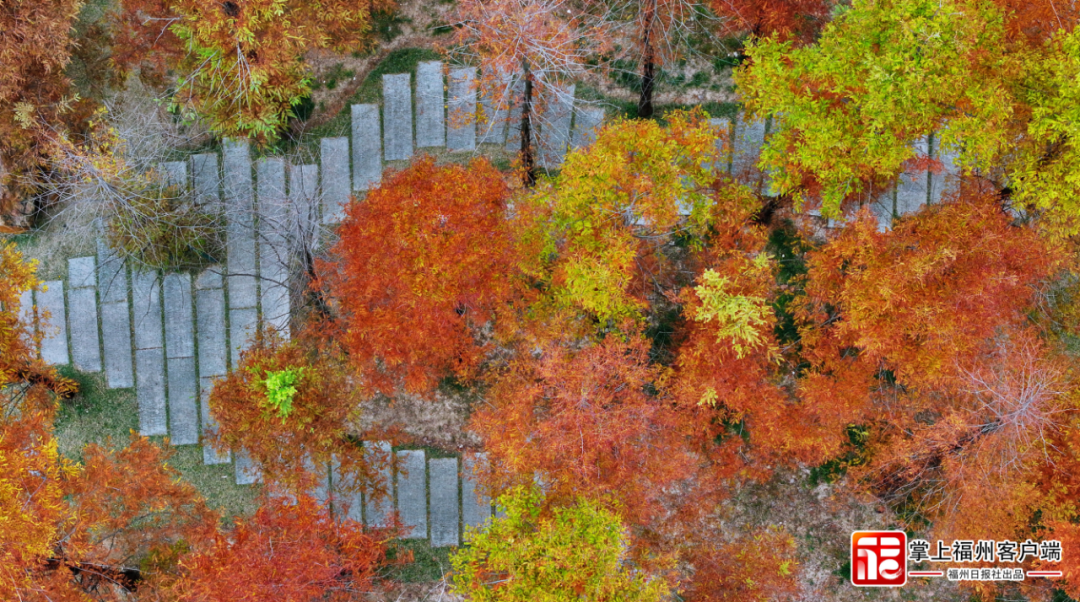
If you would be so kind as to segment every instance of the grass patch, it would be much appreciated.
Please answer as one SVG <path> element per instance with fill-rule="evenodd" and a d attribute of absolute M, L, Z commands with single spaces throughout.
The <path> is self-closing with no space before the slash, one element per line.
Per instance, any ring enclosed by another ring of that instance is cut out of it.
<path fill-rule="evenodd" d="M 110 440 L 113 445 L 124 445 L 129 437 L 129 433 L 138 430 L 138 412 L 134 389 L 107 389 L 104 374 L 94 374 L 81 372 L 70 366 L 60 366 L 57 372 L 79 384 L 79 392 L 72 399 L 63 401 L 55 422 L 55 430 L 60 452 L 70 459 L 81 461 L 83 448 L 89 443 L 108 444 Z"/>
<path fill-rule="evenodd" d="M 438 548 L 433 548 L 426 539 L 411 539 L 407 540 L 396 540 L 388 546 L 388 559 L 392 561 L 398 559 L 411 552 L 413 556 L 413 562 L 393 565 L 389 568 L 384 576 L 387 579 L 403 583 L 420 583 L 436 581 L 441 579 L 451 571 L 449 556 L 455 548 L 450 547 Z"/>
<path fill-rule="evenodd" d="M 69 366 L 61 366 L 58 372 L 79 383 L 79 393 L 73 398 L 63 403 L 55 423 L 55 431 L 61 453 L 72 460 L 81 461 L 83 450 L 87 444 L 96 443 L 108 446 L 124 446 L 132 433 L 138 431 L 138 408 L 134 389 L 107 389 L 104 374 L 93 374 L 81 372 Z M 225 518 L 252 514 L 257 506 L 256 499 L 259 491 L 256 487 L 236 485 L 232 464 L 218 465 L 204 465 L 201 446 L 172 447 L 174 453 L 168 463 L 178 470 L 188 482 L 192 483 L 206 499 L 210 506 L 221 511 Z M 164 437 L 152 437 L 155 444 L 164 445 Z"/>

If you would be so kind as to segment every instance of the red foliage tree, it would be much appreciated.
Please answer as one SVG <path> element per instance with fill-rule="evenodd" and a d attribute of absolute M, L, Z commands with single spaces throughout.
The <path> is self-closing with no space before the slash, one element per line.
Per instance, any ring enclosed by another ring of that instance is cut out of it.
<path fill-rule="evenodd" d="M 342 475 L 350 475 L 354 489 L 377 480 L 369 457 L 354 439 L 355 425 L 365 390 L 354 382 L 345 352 L 337 343 L 317 332 L 325 326 L 316 323 L 287 340 L 271 335 L 257 340 L 242 356 L 240 366 L 215 384 L 208 403 L 219 427 L 209 438 L 209 443 L 222 451 L 243 449 L 260 468 L 266 481 L 293 493 L 308 492 L 325 480 L 332 463 Z"/>
<path fill-rule="evenodd" d="M 624 504 L 623 515 L 631 525 L 645 526 L 663 510 L 659 500 L 666 496 L 664 489 L 694 473 L 697 461 L 686 447 L 678 417 L 661 392 L 665 384 L 664 370 L 648 364 L 648 345 L 639 336 L 625 342 L 613 335 L 596 345 L 579 350 L 551 347 L 544 349 L 538 360 L 527 356 L 512 365 L 493 388 L 490 404 L 473 415 L 473 426 L 482 437 L 493 464 L 504 471 L 495 477 L 500 490 L 520 481 L 530 483 L 535 477 L 546 488 L 548 500 L 571 500 L 580 495 L 591 499 L 611 495 Z"/>
<path fill-rule="evenodd" d="M 388 176 L 381 187 L 370 192 L 363 202 L 353 202 L 339 231 L 340 239 L 331 251 L 338 263 L 323 263 L 320 270 L 340 313 L 342 343 L 367 385 L 388 394 L 400 386 L 415 392 L 428 390 L 450 374 L 464 381 L 473 378 L 491 343 L 483 328 L 520 293 L 506 215 L 510 190 L 499 171 L 480 158 L 468 166 L 451 165 L 437 166 L 431 158 L 423 158 L 401 171 Z"/>
<path fill-rule="evenodd" d="M 294 502 L 279 498 L 266 499 L 252 518 L 240 521 L 231 532 L 218 534 L 211 545 L 183 559 L 180 564 L 184 576 L 171 590 L 179 602 L 223 602 L 227 600 L 252 601 L 308 602 L 315 599 L 331 601 L 354 600 L 370 587 L 376 569 L 384 557 L 383 546 L 354 521 L 335 521 L 325 509 L 308 496 L 301 496 Z"/>

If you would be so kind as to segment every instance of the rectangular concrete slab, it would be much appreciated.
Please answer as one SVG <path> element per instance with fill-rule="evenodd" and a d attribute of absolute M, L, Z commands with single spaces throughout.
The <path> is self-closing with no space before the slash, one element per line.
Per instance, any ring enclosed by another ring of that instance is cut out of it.
<path fill-rule="evenodd" d="M 96 288 L 71 288 L 68 293 L 68 326 L 71 337 L 71 355 L 74 365 L 80 370 L 86 372 L 100 372 L 102 368 L 99 333 Z"/>
<path fill-rule="evenodd" d="M 936 133 L 930 140 L 931 157 L 942 162 L 943 168 L 941 173 L 930 173 L 930 181 L 929 204 L 941 204 L 944 195 L 955 190 L 959 183 L 960 170 L 957 162 L 958 156 L 955 150 L 942 148 L 940 133 Z"/>
<path fill-rule="evenodd" d="M 258 321 L 257 311 L 253 308 L 242 308 L 238 309 L 229 309 L 229 316 L 230 321 L 229 330 L 232 368 L 236 368 L 239 364 L 241 352 L 248 347 L 256 332 Z"/>
<path fill-rule="evenodd" d="M 342 473 L 336 456 L 331 466 L 331 491 L 334 497 L 332 503 L 335 516 L 339 519 L 348 519 L 363 524 L 363 508 L 362 495 L 357 487 L 353 476 Z"/>
<path fill-rule="evenodd" d="M 719 157 L 717 162 L 713 164 L 713 169 L 719 172 L 725 173 L 730 175 L 732 167 L 731 139 L 732 137 L 732 123 L 730 119 L 726 118 L 711 118 L 709 122 L 717 135 L 716 148 Z"/>
<path fill-rule="evenodd" d="M 477 467 L 486 465 L 484 454 L 478 454 L 476 458 L 466 457 L 463 462 L 462 479 L 462 519 L 463 525 L 478 529 L 482 528 L 491 515 L 492 506 L 490 498 L 482 494 L 479 488 L 476 471 Z"/>
<path fill-rule="evenodd" d="M 381 181 L 382 163 L 381 129 L 378 105 L 370 104 L 358 104 L 351 107 L 352 160 L 353 189 L 359 191 L 365 191 L 375 186 Z"/>
<path fill-rule="evenodd" d="M 732 174 L 738 177 L 748 178 L 752 177 L 760 178 L 756 164 L 765 139 L 766 125 L 764 121 L 748 121 L 741 113 L 735 123 L 732 142 Z"/>
<path fill-rule="evenodd" d="M 196 278 L 194 285 L 197 290 L 217 288 L 223 288 L 224 284 L 223 270 L 218 266 L 213 266 L 201 272 Z"/>
<path fill-rule="evenodd" d="M 198 444 L 200 434 L 198 410 L 199 402 L 198 384 L 196 376 L 194 357 L 168 358 L 168 405 L 170 442 L 174 445 Z"/>
<path fill-rule="evenodd" d="M 164 276 L 163 282 L 164 300 L 165 335 L 165 345 L 168 358 L 191 357 L 195 356 L 191 278 L 189 273 L 171 273 Z"/>
<path fill-rule="evenodd" d="M 299 252 L 303 249 L 310 249 L 315 247 L 321 233 L 318 175 L 318 165 L 288 165 L 289 181 L 289 203 L 295 225 L 293 229 L 295 247 L 292 252 Z"/>
<path fill-rule="evenodd" d="M 261 471 L 254 463 L 245 451 L 237 451 L 235 454 L 235 463 L 234 465 L 236 477 L 236 483 L 239 485 L 249 485 L 257 483 L 261 481 Z"/>
<path fill-rule="evenodd" d="M 561 165 L 567 152 L 570 142 L 570 130 L 573 111 L 575 85 L 569 85 L 564 88 L 549 90 L 545 97 L 540 127 L 540 135 L 538 141 L 538 165 L 547 168 L 554 168 Z"/>
<path fill-rule="evenodd" d="M 505 143 L 508 112 L 512 103 L 511 92 L 512 77 L 508 74 L 496 75 L 491 68 L 485 67 L 480 87 L 480 109 L 477 120 L 478 139 L 480 143 L 488 143 L 501 145 Z"/>
<path fill-rule="evenodd" d="M 416 147 L 437 147 L 445 145 L 445 125 L 444 114 L 445 108 L 443 74 L 443 63 L 438 61 L 420 62 L 416 73 Z"/>
<path fill-rule="evenodd" d="M 453 69 L 449 73 L 448 96 L 447 149 L 453 151 L 473 151 L 476 147 L 476 109 L 477 103 L 476 70 L 472 68 Z"/>
<path fill-rule="evenodd" d="M 221 179 L 219 171 L 219 162 L 217 153 L 205 153 L 192 156 L 191 164 L 194 195 L 197 203 L 206 205 L 214 209 L 220 209 L 221 195 L 220 189 Z"/>
<path fill-rule="evenodd" d="M 264 326 L 272 327 L 276 332 L 286 338 L 290 337 L 290 325 L 291 307 L 288 283 L 288 271 L 284 266 L 276 265 L 268 268 L 263 274 L 261 285 L 262 319 Z"/>
<path fill-rule="evenodd" d="M 33 335 L 36 331 L 34 303 L 33 294 L 33 290 L 25 290 L 20 293 L 19 301 L 18 316 L 20 323 L 23 327 L 27 336 L 26 343 L 31 343 Z"/>
<path fill-rule="evenodd" d="M 119 303 L 102 303 L 101 308 L 101 322 L 103 345 L 103 360 L 108 388 L 131 388 L 134 384 L 131 329 L 130 325 L 129 308 L 126 302 Z"/>
<path fill-rule="evenodd" d="M 43 338 L 41 345 L 41 357 L 48 365 L 63 365 L 69 363 L 68 342 L 64 295 L 64 281 L 49 281 L 44 283 L 45 288 L 37 293 L 36 297 Z"/>
<path fill-rule="evenodd" d="M 228 357 L 227 346 L 224 291 L 220 288 L 208 288 L 196 291 L 196 312 L 198 339 L 199 372 L 201 377 L 220 376 L 226 374 Z"/>
<path fill-rule="evenodd" d="M 383 110 L 384 156 L 387 161 L 410 159 L 413 153 L 413 126 L 412 117 L 413 111 L 411 95 L 411 74 L 383 75 Z"/>
<path fill-rule="evenodd" d="M 209 408 L 209 399 L 214 383 L 214 377 L 202 376 L 200 380 L 200 413 L 202 418 L 203 432 L 203 454 L 204 464 L 213 465 L 230 463 L 231 455 L 228 451 L 219 453 L 213 447 L 209 445 L 205 439 L 209 434 L 216 433 L 218 426 Z"/>
<path fill-rule="evenodd" d="M 509 105 L 507 117 L 507 129 L 505 145 L 506 150 L 519 153 L 521 145 L 521 129 L 522 106 L 524 98 L 524 80 L 516 73 L 510 88 Z M 534 87 L 532 94 L 531 136 L 535 144 L 537 133 L 537 124 L 539 120 L 539 113 L 537 109 L 538 94 Z"/>
<path fill-rule="evenodd" d="M 176 186 L 182 189 L 186 189 L 188 185 L 187 170 L 187 166 L 186 162 L 180 161 L 175 161 L 171 162 L 164 162 L 159 165 L 159 170 L 165 184 L 171 186 Z"/>
<path fill-rule="evenodd" d="M 347 137 L 322 138 L 320 148 L 322 204 L 322 212 L 323 224 L 339 223 L 344 217 L 351 191 L 349 156 L 349 141 Z"/>
<path fill-rule="evenodd" d="M 136 393 L 139 415 L 139 433 L 145 436 L 160 436 L 168 434 L 166 411 L 165 380 L 165 366 L 164 349 L 160 348 L 140 349 L 135 351 L 136 369 Z"/>
<path fill-rule="evenodd" d="M 96 260 L 94 256 L 88 256 L 68 259 L 68 284 L 70 288 L 79 288 L 96 287 Z"/>
<path fill-rule="evenodd" d="M 603 123 L 605 113 L 603 108 L 597 107 L 577 107 L 575 111 L 573 130 L 571 138 L 571 146 L 576 149 L 584 148 L 589 146 L 595 141 L 597 133 Z"/>
<path fill-rule="evenodd" d="M 134 341 L 136 349 L 160 348 L 164 346 L 160 285 L 160 279 L 157 272 L 145 271 L 133 271 L 132 278 L 132 310 Z"/>
<path fill-rule="evenodd" d="M 397 506 L 400 519 L 406 531 L 405 538 L 427 538 L 427 510 L 426 465 L 425 453 L 421 450 L 404 450 L 397 452 Z"/>
<path fill-rule="evenodd" d="M 305 469 L 314 476 L 316 485 L 313 490 L 308 491 L 310 495 L 323 504 L 327 503 L 329 493 L 330 481 L 329 467 L 324 464 L 317 463 L 309 456 L 305 456 L 304 461 Z"/>
<path fill-rule="evenodd" d="M 929 200 L 929 172 L 925 169 L 907 171 L 900 174 L 897 189 L 896 201 L 898 214 L 903 215 L 915 212 Z M 913 144 L 917 156 L 924 156 L 929 154 L 929 144 L 928 139 L 924 137 Z"/>
<path fill-rule="evenodd" d="M 460 544 L 460 520 L 458 458 L 429 459 L 430 489 L 430 543 L 434 547 L 456 546 Z"/>
<path fill-rule="evenodd" d="M 379 472 L 379 480 L 385 485 L 387 496 L 373 496 L 370 491 L 365 491 L 364 500 L 364 508 L 365 524 L 370 527 L 380 527 L 387 526 L 391 513 L 394 508 L 393 492 L 394 488 L 391 446 L 389 442 L 381 441 L 365 442 L 365 447 L 369 452 L 369 462 L 381 464 Z"/>
<path fill-rule="evenodd" d="M 258 303 L 256 276 L 256 235 L 254 227 L 254 193 L 252 187 L 252 174 L 249 148 L 247 141 L 235 141 L 226 139 L 223 144 L 225 211 L 227 223 L 226 235 L 229 305 L 234 308 L 254 308 Z"/>
<path fill-rule="evenodd" d="M 128 302 L 128 283 L 126 266 L 122 259 L 109 247 L 103 238 L 99 237 L 97 241 L 97 271 L 99 294 L 101 303 Z"/>

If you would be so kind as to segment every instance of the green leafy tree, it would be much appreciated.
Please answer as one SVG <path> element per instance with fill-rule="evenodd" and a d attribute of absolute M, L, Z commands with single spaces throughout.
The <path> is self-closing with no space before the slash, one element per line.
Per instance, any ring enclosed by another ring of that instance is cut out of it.
<path fill-rule="evenodd" d="M 460 549 L 450 559 L 455 570 L 453 589 L 475 602 L 548 602 L 586 600 L 594 602 L 645 602 L 665 599 L 670 591 L 666 583 L 635 570 L 624 562 L 627 546 L 620 518 L 596 501 L 581 499 L 573 506 L 553 509 L 549 514 L 542 511 L 544 498 L 540 489 L 519 487 L 500 498 L 499 502 L 505 509 L 505 517 L 495 519 L 482 531 L 469 530 L 467 537 L 469 545 Z"/>

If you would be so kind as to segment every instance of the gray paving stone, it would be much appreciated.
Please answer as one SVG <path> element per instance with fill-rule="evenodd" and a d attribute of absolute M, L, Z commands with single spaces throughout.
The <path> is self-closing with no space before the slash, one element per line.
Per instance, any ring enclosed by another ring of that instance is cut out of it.
<path fill-rule="evenodd" d="M 36 299 L 44 336 L 41 345 L 41 358 L 50 365 L 64 365 L 70 362 L 68 347 L 67 330 L 64 297 L 64 285 L 62 281 L 49 281 L 44 283 L 46 289 L 36 293 Z"/>
<path fill-rule="evenodd" d="M 390 442 L 378 441 L 376 442 L 365 442 L 366 449 L 370 450 L 370 457 L 372 462 L 385 462 L 379 473 L 380 479 L 386 486 L 388 496 L 381 496 L 376 499 L 369 492 L 365 492 L 364 501 L 364 508 L 365 524 L 370 527 L 380 527 L 387 526 L 392 511 L 394 507 L 393 492 L 393 469 L 391 463 L 392 455 Z"/>
<path fill-rule="evenodd" d="M 168 434 L 166 413 L 164 349 L 159 347 L 150 349 L 139 349 L 135 351 L 136 369 L 136 393 L 139 411 L 139 433 L 145 436 L 160 436 Z"/>
<path fill-rule="evenodd" d="M 261 471 L 254 463 L 245 451 L 239 451 L 235 453 L 235 465 L 236 483 L 239 485 L 248 485 L 257 483 L 261 481 Z"/>
<path fill-rule="evenodd" d="M 29 337 L 26 342 L 32 341 L 32 335 L 36 332 L 34 304 L 33 290 L 24 290 L 20 295 L 19 300 L 18 317 L 26 332 Z"/>
<path fill-rule="evenodd" d="M 381 180 L 382 167 L 381 130 L 378 105 L 370 104 L 359 104 L 351 106 L 351 119 L 353 184 L 354 190 L 362 191 L 368 190 L 378 184 Z"/>
<path fill-rule="evenodd" d="M 708 121 L 717 130 L 718 138 L 716 144 L 717 149 L 720 154 L 719 162 L 712 167 L 717 170 L 730 175 L 732 170 L 732 156 L 729 139 L 731 138 L 731 120 L 727 118 L 713 118 Z"/>
<path fill-rule="evenodd" d="M 444 113 L 445 109 L 443 71 L 443 63 L 438 61 L 419 62 L 416 73 L 416 97 L 415 101 L 416 117 L 416 147 L 433 147 L 444 146 L 446 142 Z"/>
<path fill-rule="evenodd" d="M 475 472 L 476 468 L 485 464 L 485 454 L 478 454 L 476 458 L 467 458 L 463 461 L 462 480 L 462 517 L 463 525 L 480 529 L 491 516 L 491 500 L 480 491 Z"/>
<path fill-rule="evenodd" d="M 295 235 L 293 243 L 298 246 L 292 252 L 298 252 L 304 248 L 315 248 L 320 235 L 318 169 L 318 165 L 289 165 L 289 203 L 291 210 L 291 219 L 295 220 L 295 226 L 291 228 Z"/>
<path fill-rule="evenodd" d="M 936 174 L 930 174 L 930 184 L 929 203 L 934 204 L 940 204 L 944 195 L 957 187 L 959 182 L 960 170 L 957 163 L 958 156 L 954 150 L 945 150 L 941 148 L 940 134 L 936 134 L 930 141 L 932 157 L 942 162 L 943 168 L 941 172 Z"/>
<path fill-rule="evenodd" d="M 241 352 L 249 346 L 251 339 L 255 337 L 258 321 L 257 311 L 253 308 L 234 308 L 229 310 L 230 325 L 229 329 L 232 365 L 234 369 L 239 365 Z"/>
<path fill-rule="evenodd" d="M 193 186 L 196 202 L 200 204 L 204 204 L 219 209 L 221 201 L 220 185 L 221 181 L 218 164 L 218 155 L 214 153 L 205 153 L 192 156 L 191 162 Z"/>
<path fill-rule="evenodd" d="M 164 276 L 163 282 L 164 300 L 165 344 L 168 358 L 194 357 L 195 353 L 194 342 L 194 327 L 192 301 L 191 276 L 187 273 L 171 273 Z"/>
<path fill-rule="evenodd" d="M 164 344 L 162 325 L 162 318 L 160 280 L 157 272 L 143 271 L 134 271 L 132 275 L 132 314 L 135 349 L 163 348 Z"/>
<path fill-rule="evenodd" d="M 335 515 L 363 524 L 363 510 L 362 495 L 357 487 L 353 476 L 344 474 L 340 471 L 340 464 L 335 457 L 331 467 L 331 490 L 334 496 L 332 503 Z"/>
<path fill-rule="evenodd" d="M 69 310 L 68 314 L 69 328 L 71 335 L 71 358 L 75 366 L 80 370 L 86 372 L 100 372 L 102 368 L 98 320 L 96 288 L 71 288 L 68 293 L 68 302 Z"/>
<path fill-rule="evenodd" d="M 431 545 L 435 547 L 456 546 L 460 544 L 460 524 L 458 460 L 455 458 L 429 459 L 430 491 L 430 515 Z"/>
<path fill-rule="evenodd" d="M 276 332 L 287 338 L 290 336 L 290 324 L 291 308 L 288 285 L 288 270 L 283 266 L 274 266 L 264 273 L 261 292 L 262 304 L 262 315 L 263 323 L 274 328 Z"/>
<path fill-rule="evenodd" d="M 570 85 L 556 93 L 549 94 L 545 100 L 541 122 L 538 150 L 538 164 L 543 167 L 550 168 L 557 167 L 562 164 L 568 149 L 570 141 L 570 130 L 573 111 L 574 85 Z"/>
<path fill-rule="evenodd" d="M 322 209 L 323 223 L 338 223 L 342 221 L 349 201 L 351 190 L 349 156 L 349 140 L 345 137 L 335 137 L 321 139 L 321 171 Z"/>
<path fill-rule="evenodd" d="M 514 153 L 520 151 L 521 143 L 521 114 L 525 88 L 523 79 L 516 75 L 510 87 L 510 98 L 507 116 L 507 128 L 505 149 Z M 531 124 L 531 136 L 535 144 L 537 137 L 537 125 L 540 119 L 537 109 L 538 94 L 534 86 L 533 90 Z"/>
<path fill-rule="evenodd" d="M 756 169 L 756 165 L 766 135 L 766 125 L 764 121 L 746 121 L 741 113 L 735 123 L 732 146 L 732 173 L 736 175 L 746 174 Z"/>
<path fill-rule="evenodd" d="M 309 455 L 305 455 L 304 462 L 305 468 L 315 476 L 316 480 L 316 485 L 314 489 L 309 492 L 316 500 L 323 504 L 327 503 L 330 484 L 330 476 L 328 468 L 325 464 L 320 464 L 313 461 Z"/>
<path fill-rule="evenodd" d="M 117 303 L 102 303 L 101 308 L 101 323 L 103 343 L 104 366 L 108 388 L 131 388 L 134 384 L 132 349 L 132 342 L 128 304 L 124 302 Z"/>
<path fill-rule="evenodd" d="M 412 117 L 413 111 L 411 95 L 411 74 L 383 75 L 383 110 L 384 156 L 387 161 L 398 160 L 408 160 L 413 154 L 413 128 Z"/>
<path fill-rule="evenodd" d="M 448 103 L 447 148 L 452 151 L 473 151 L 476 147 L 476 111 L 477 103 L 476 70 L 472 68 L 453 69 L 449 72 Z"/>
<path fill-rule="evenodd" d="M 896 202 L 898 214 L 903 215 L 915 212 L 928 201 L 929 193 L 929 183 L 928 170 L 922 169 L 909 171 L 900 174 L 897 189 Z M 913 143 L 914 150 L 920 155 L 927 155 L 929 152 L 928 141 L 925 137 Z"/>
<path fill-rule="evenodd" d="M 79 288 L 96 287 L 96 261 L 94 256 L 88 256 L 68 259 L 68 284 L 70 288 Z"/>
<path fill-rule="evenodd" d="M 426 466 L 425 453 L 421 450 L 404 450 L 397 452 L 397 466 L 398 470 L 397 485 L 397 505 L 400 519 L 406 530 L 405 538 L 427 538 L 427 511 Z"/>
<path fill-rule="evenodd" d="M 571 146 L 576 149 L 584 148 L 590 145 L 595 141 L 597 133 L 603 123 L 605 113 L 603 108 L 597 107 L 581 107 L 576 108 L 571 141 Z"/>
<path fill-rule="evenodd" d="M 165 185 L 176 186 L 186 190 L 188 184 L 187 171 L 187 164 L 182 161 L 175 161 L 171 162 L 164 162 L 158 165 Z"/>
<path fill-rule="evenodd" d="M 199 396 L 194 357 L 174 357 L 167 359 L 168 367 L 168 407 L 170 442 L 174 445 L 183 445 L 198 444 L 200 431 L 198 414 Z"/>
<path fill-rule="evenodd" d="M 97 241 L 97 266 L 100 303 L 112 303 L 117 302 L 128 303 L 128 283 L 126 267 L 122 259 L 118 257 L 114 251 L 110 249 L 104 239 L 99 237 Z"/>
<path fill-rule="evenodd" d="M 231 308 L 254 308 L 258 303 L 256 277 L 256 234 L 254 228 L 254 208 L 250 154 L 247 141 L 225 140 L 223 149 L 225 206 L 227 225 L 227 257 L 229 304 Z"/>
<path fill-rule="evenodd" d="M 204 435 L 217 432 L 218 425 L 210 410 L 208 401 L 214 384 L 214 377 L 202 376 L 200 380 L 200 410 L 203 425 Z M 231 454 L 227 451 L 219 453 L 203 439 L 203 456 L 204 464 L 210 465 L 225 464 L 231 462 Z"/>
<path fill-rule="evenodd" d="M 224 291 L 220 288 L 208 288 L 196 290 L 196 309 L 198 341 L 199 374 L 203 377 L 220 376 L 225 374 L 227 370 L 228 353 L 227 351 Z"/>
<path fill-rule="evenodd" d="M 512 78 L 508 73 L 496 77 L 489 67 L 485 67 L 480 90 L 480 114 L 477 120 L 478 135 L 480 143 L 504 144 L 506 138 L 507 120 L 509 109 L 513 100 L 510 96 Z"/>
<path fill-rule="evenodd" d="M 221 267 L 213 266 L 206 269 L 197 276 L 195 282 L 195 287 L 197 290 L 218 288 L 223 288 L 224 284 L 223 272 Z"/>

